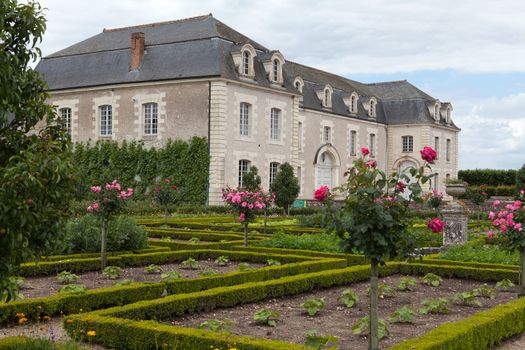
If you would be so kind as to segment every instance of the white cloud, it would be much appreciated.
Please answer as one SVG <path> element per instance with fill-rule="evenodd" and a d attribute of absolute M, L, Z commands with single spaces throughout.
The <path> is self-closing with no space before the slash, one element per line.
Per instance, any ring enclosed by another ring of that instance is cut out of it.
<path fill-rule="evenodd" d="M 462 129 L 460 136 L 460 168 L 519 168 L 525 163 L 525 92 L 498 98 L 492 98 L 472 104 L 471 110 L 464 113 L 457 113 L 454 120 Z"/>

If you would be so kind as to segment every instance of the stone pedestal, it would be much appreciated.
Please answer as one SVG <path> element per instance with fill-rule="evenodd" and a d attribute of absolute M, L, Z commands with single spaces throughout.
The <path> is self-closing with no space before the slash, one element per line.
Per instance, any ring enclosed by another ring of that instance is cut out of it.
<path fill-rule="evenodd" d="M 469 212 L 467 206 L 459 200 L 453 200 L 446 203 L 441 211 L 445 223 L 443 237 L 443 245 L 447 246 L 455 244 L 463 244 L 467 242 L 468 234 L 468 216 Z"/>

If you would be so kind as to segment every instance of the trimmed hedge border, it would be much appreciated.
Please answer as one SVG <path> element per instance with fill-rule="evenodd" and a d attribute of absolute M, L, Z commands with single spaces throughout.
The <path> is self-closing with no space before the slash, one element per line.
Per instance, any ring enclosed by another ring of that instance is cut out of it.
<path fill-rule="evenodd" d="M 224 241 L 233 241 L 238 240 L 244 238 L 240 232 L 224 231 L 226 232 L 216 231 L 199 231 L 191 230 L 169 229 L 158 229 L 146 228 L 146 231 L 149 237 L 160 238 L 190 239 L 196 237 L 203 241 L 217 241 L 215 242 Z M 268 238 L 268 235 L 254 234 L 249 234 L 248 236 L 249 240 L 260 239 Z"/>
<path fill-rule="evenodd" d="M 143 320 L 160 319 L 191 313 L 229 307 L 289 295 L 294 295 L 313 290 L 369 280 L 369 266 L 354 266 L 346 268 L 285 277 L 275 280 L 215 288 L 193 293 L 173 295 L 160 299 L 144 301 L 94 312 L 84 315 L 69 316 L 63 323 L 69 334 L 80 330 L 95 329 L 100 336 L 96 340 L 107 346 L 115 346 L 120 339 L 126 339 L 126 347 L 122 347 L 122 342 L 119 348 L 128 349 L 136 348 L 141 344 L 148 344 L 147 348 L 158 348 L 159 341 L 169 347 L 178 348 L 179 344 L 191 345 L 190 348 L 207 350 L 211 346 L 235 344 L 236 349 L 281 349 L 278 345 L 262 339 L 255 339 L 228 335 L 228 342 L 210 343 L 220 341 L 215 332 L 178 327 L 164 328 L 162 324 Z M 492 344 L 525 329 L 525 298 L 518 306 L 523 315 L 518 312 L 512 313 L 520 317 L 522 321 L 517 327 L 514 323 L 514 317 L 501 321 L 497 316 L 499 310 L 507 310 L 509 304 L 501 305 L 495 308 L 475 315 L 471 318 L 457 323 L 465 324 L 468 329 L 459 328 L 453 333 L 442 332 L 439 336 L 455 338 L 448 341 L 449 347 L 422 347 L 410 345 L 396 350 L 420 349 L 437 350 L 467 349 L 478 350 L 486 349 L 478 345 Z M 468 278 L 484 281 L 490 280 L 495 281 L 501 278 L 518 279 L 517 271 L 498 269 L 482 270 L 470 267 L 439 265 L 401 263 L 393 262 L 379 268 L 381 276 L 399 273 L 407 273 L 420 275 L 431 272 L 447 277 Z M 464 344 L 461 339 L 469 339 L 474 336 L 469 333 L 473 325 L 469 325 L 468 321 L 476 317 L 495 323 L 502 322 L 503 333 L 496 330 L 487 331 L 480 327 L 480 331 L 485 331 L 484 340 L 476 343 L 478 347 L 459 348 L 457 344 Z M 260 341 L 262 347 L 255 347 L 250 341 Z M 425 339 L 432 340 L 435 336 L 424 335 Z M 456 323 L 446 325 L 453 328 Z M 418 338 L 406 341 L 417 341 Z M 116 332 L 113 327 L 119 327 Z M 439 327 L 430 332 L 436 332 Z M 491 316 L 479 316 L 485 314 Z"/>
<path fill-rule="evenodd" d="M 211 249 L 209 250 L 218 249 L 225 249 L 227 250 L 239 245 L 243 244 L 243 240 L 222 242 L 186 243 L 172 241 L 154 240 L 150 239 L 148 242 L 150 246 L 157 246 L 172 250 L 190 250 Z"/>
<path fill-rule="evenodd" d="M 324 259 L 318 260 L 290 263 L 279 266 L 271 266 L 252 270 L 232 272 L 220 275 L 190 279 L 184 279 L 172 282 L 151 283 L 145 282 L 119 287 L 101 288 L 78 294 L 74 293 L 58 294 L 50 297 L 21 300 L 0 305 L 0 324 L 17 323 L 16 313 L 25 313 L 29 318 L 36 319 L 43 315 L 54 316 L 62 314 L 66 315 L 86 311 L 96 310 L 108 307 L 132 303 L 142 300 L 151 300 L 161 297 L 164 293 L 173 294 L 194 292 L 222 286 L 227 286 L 251 282 L 265 281 L 291 275 L 315 272 L 346 267 L 346 261 L 339 259 Z M 266 257 L 281 257 L 274 255 L 267 255 Z"/>
<path fill-rule="evenodd" d="M 56 349 L 60 350 L 69 348 L 60 343 L 54 343 L 50 340 L 46 339 L 33 338 L 24 336 L 14 336 L 0 339 L 0 350 L 26 350 L 44 349 L 45 346 L 49 349 Z M 79 349 L 88 349 L 83 347 L 79 347 Z"/>
<path fill-rule="evenodd" d="M 100 256 L 100 252 L 95 253 L 87 253 L 69 254 L 48 256 L 42 257 L 41 262 L 58 261 L 72 259 L 77 259 L 96 258 Z M 127 251 L 107 252 L 108 256 L 116 256 L 124 254 L 141 254 L 162 251 L 166 251 L 170 249 L 160 246 L 150 246 L 147 248 Z"/>

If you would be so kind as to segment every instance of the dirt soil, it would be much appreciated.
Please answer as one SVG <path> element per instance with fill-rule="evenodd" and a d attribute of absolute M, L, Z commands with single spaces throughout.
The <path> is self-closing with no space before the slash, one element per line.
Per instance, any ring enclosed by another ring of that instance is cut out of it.
<path fill-rule="evenodd" d="M 352 334 L 351 328 L 353 324 L 368 313 L 368 298 L 367 293 L 368 283 L 359 283 L 342 287 L 332 288 L 285 298 L 274 299 L 258 303 L 248 304 L 228 309 L 215 310 L 211 312 L 196 314 L 171 320 L 170 324 L 179 326 L 196 327 L 201 323 L 209 319 L 228 320 L 235 322 L 231 329 L 232 334 L 261 338 L 274 339 L 303 344 L 305 340 L 305 332 L 310 329 L 316 329 L 322 334 L 329 334 L 339 338 L 338 349 L 367 349 L 368 341 L 366 337 Z M 420 315 L 417 311 L 424 299 L 435 298 L 451 298 L 454 293 L 470 291 L 475 288 L 480 287 L 482 283 L 470 280 L 452 279 L 444 279 L 440 287 L 431 287 L 421 283 L 421 278 L 417 278 L 418 284 L 411 291 L 405 292 L 397 291 L 393 298 L 379 299 L 380 317 L 386 319 L 397 309 L 403 306 L 408 306 L 416 310 L 413 324 L 387 323 L 391 334 L 380 342 L 380 347 L 386 348 L 409 338 L 417 337 L 446 322 L 456 322 L 475 313 L 509 301 L 517 297 L 516 292 L 498 293 L 496 299 L 478 298 L 482 303 L 483 307 L 457 305 L 449 302 L 449 314 L 436 314 Z M 253 319 L 254 313 L 264 307 L 279 312 L 281 316 L 275 328 L 256 323 Z M 311 298 L 325 298 L 326 307 L 314 317 L 309 317 L 300 304 Z M 342 291 L 350 287 L 359 294 L 359 302 L 352 308 L 347 308 L 340 300 Z M 380 279 L 380 281 L 395 288 L 403 276 L 397 275 Z"/>
<path fill-rule="evenodd" d="M 113 280 L 103 276 L 100 271 L 77 274 L 80 277 L 76 284 L 83 284 L 88 290 L 93 289 L 113 286 L 114 283 L 126 279 L 130 279 L 136 282 L 159 282 L 161 279 L 161 274 L 148 274 L 144 272 L 145 267 L 131 267 L 127 268 L 122 268 L 121 277 Z M 219 274 L 222 274 L 238 270 L 238 262 L 229 262 L 227 266 L 218 266 L 212 258 L 204 261 L 199 261 L 199 268 L 194 270 L 189 269 L 185 267 L 180 263 L 160 265 L 164 273 L 174 271 L 179 272 L 184 278 L 188 279 L 200 277 L 202 272 L 207 269 L 212 269 Z M 45 297 L 55 294 L 63 285 L 58 282 L 55 275 L 54 276 L 41 277 L 27 278 L 24 286 L 21 291 L 25 298 Z M 264 264 L 250 263 L 251 268 L 258 268 L 266 266 Z"/>

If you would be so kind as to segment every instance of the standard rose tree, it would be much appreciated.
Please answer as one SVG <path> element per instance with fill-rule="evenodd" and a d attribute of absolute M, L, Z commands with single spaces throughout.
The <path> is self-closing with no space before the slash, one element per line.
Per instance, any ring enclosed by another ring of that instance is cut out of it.
<path fill-rule="evenodd" d="M 347 182 L 342 186 L 331 191 L 325 186 L 318 189 L 314 195 L 317 200 L 323 203 L 325 210 L 325 221 L 328 225 L 328 229 L 334 232 L 341 238 L 344 250 L 349 253 L 355 250 L 361 252 L 371 261 L 370 282 L 371 287 L 370 308 L 370 326 L 369 349 L 375 350 L 379 349 L 378 330 L 378 264 L 384 264 L 387 260 L 410 252 L 413 248 L 413 239 L 408 229 L 408 215 L 410 201 L 421 201 L 422 189 L 421 185 L 429 182 L 433 176 L 430 165 L 436 159 L 436 153 L 431 147 L 425 147 L 421 152 L 424 163 L 419 169 L 413 168 L 409 169 L 410 175 L 394 173 L 389 176 L 377 168 L 377 161 L 368 158 L 370 151 L 366 148 L 361 149 L 362 155 L 347 172 Z M 432 219 L 429 225 L 435 233 L 443 229 L 443 223 L 438 219 Z M 343 198 L 340 206 L 331 205 L 336 194 Z M 410 194 L 405 193 L 409 190 Z"/>
<path fill-rule="evenodd" d="M 179 192 L 179 188 L 168 178 L 156 177 L 152 179 L 152 188 L 148 188 L 145 196 L 151 197 L 153 204 L 159 206 L 163 210 L 165 222 L 166 222 L 169 214 L 168 210 L 169 206 L 177 202 Z"/>
<path fill-rule="evenodd" d="M 223 190 L 223 198 L 226 204 L 230 206 L 234 215 L 240 222 L 244 229 L 244 246 L 248 246 L 248 227 L 249 223 L 255 221 L 256 217 L 256 212 L 259 210 L 263 210 L 270 205 L 274 199 L 274 195 L 262 191 L 254 192 L 240 191 L 235 189 L 227 188 Z"/>
<path fill-rule="evenodd" d="M 525 193 L 521 191 L 518 199 L 511 204 L 508 204 L 503 207 L 499 200 L 493 201 L 493 209 L 489 213 L 489 217 L 495 229 L 488 231 L 487 235 L 490 240 L 497 235 L 498 239 L 494 240 L 506 250 L 510 252 L 520 251 L 520 296 L 525 296 L 525 234 L 524 230 L 525 224 Z"/>
<path fill-rule="evenodd" d="M 108 183 L 104 186 L 91 186 L 91 192 L 97 197 L 87 209 L 89 213 L 95 214 L 100 216 L 102 220 L 101 227 L 101 266 L 103 270 L 106 266 L 107 262 L 107 255 L 106 251 L 107 243 L 107 237 L 108 227 L 110 219 L 122 209 L 128 199 L 134 194 L 134 190 L 131 188 L 123 189 L 121 185 L 115 179 L 110 183 Z"/>

